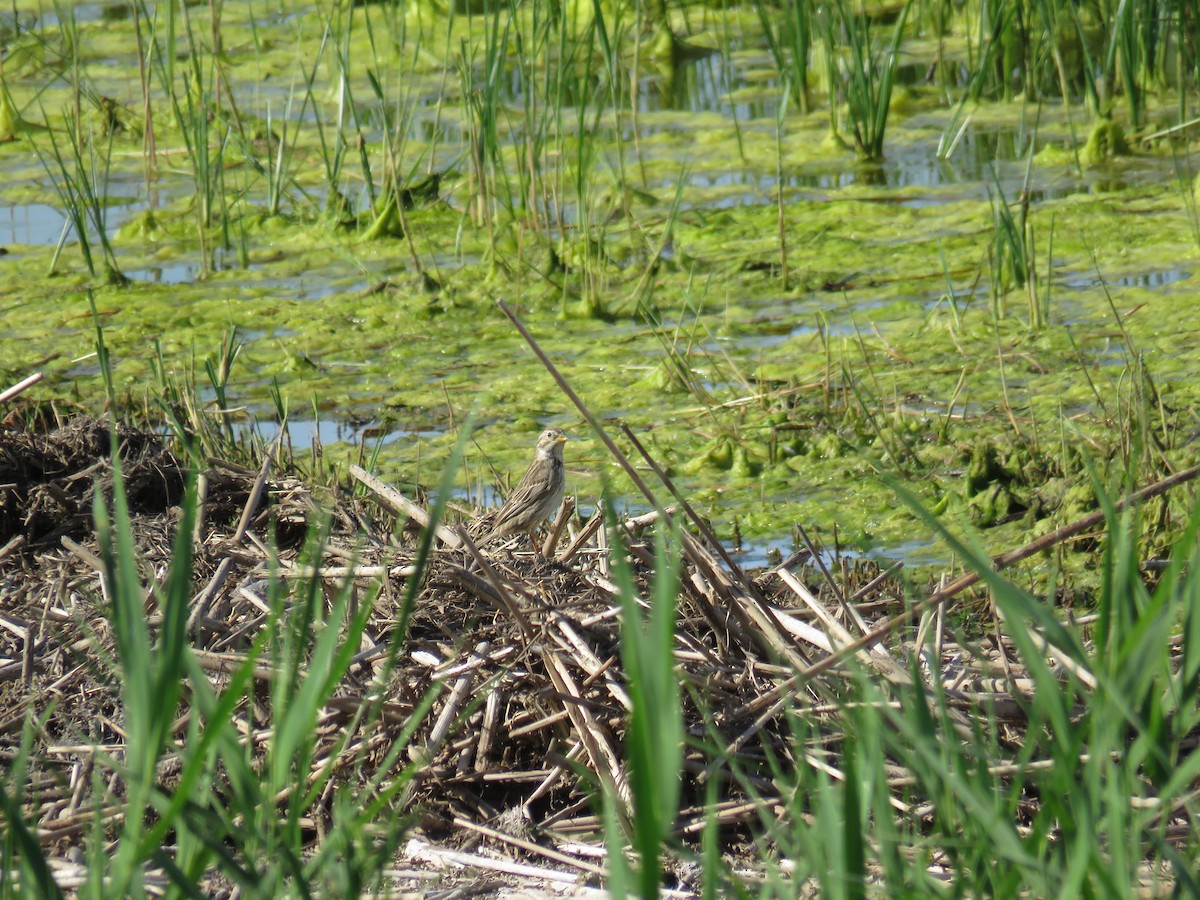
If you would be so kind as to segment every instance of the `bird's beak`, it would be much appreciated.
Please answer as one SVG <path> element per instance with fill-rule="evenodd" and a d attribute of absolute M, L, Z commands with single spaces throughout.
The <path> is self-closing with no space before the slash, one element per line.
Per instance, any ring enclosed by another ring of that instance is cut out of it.
<path fill-rule="evenodd" d="M 556 444 L 562 444 L 567 442 L 568 438 L 564 435 L 560 435 L 556 440 Z"/>

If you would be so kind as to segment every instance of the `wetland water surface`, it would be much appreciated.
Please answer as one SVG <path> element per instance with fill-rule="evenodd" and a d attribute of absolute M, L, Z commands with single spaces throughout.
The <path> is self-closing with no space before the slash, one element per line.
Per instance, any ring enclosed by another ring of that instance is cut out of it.
<path fill-rule="evenodd" d="M 396 482 L 433 484 L 469 409 L 484 423 L 469 451 L 461 490 L 485 498 L 498 473 L 520 474 L 537 432 L 548 422 L 569 429 L 569 488 L 589 508 L 605 474 L 624 497 L 634 494 L 493 302 L 507 299 L 596 415 L 629 423 L 719 530 L 756 548 L 790 547 L 794 522 L 862 551 L 930 560 L 939 554 L 879 475 L 895 473 L 939 509 L 960 511 L 1006 546 L 1076 510 L 1081 452 L 1102 460 L 1130 455 L 1124 432 L 1139 429 L 1169 467 L 1195 460 L 1195 275 L 1199 228 L 1193 196 L 1195 131 L 1085 160 L 1093 117 L 1083 105 L 1028 93 L 962 104 L 963 78 L 937 79 L 920 55 L 929 24 L 911 18 L 881 161 L 866 163 L 831 133 L 828 88 L 811 76 L 812 112 L 800 113 L 755 9 L 689 7 L 670 22 L 684 49 L 665 61 L 628 12 L 603 41 L 586 21 L 552 22 L 536 4 L 489 15 L 437 15 L 422 5 L 229 4 L 208 8 L 77 3 L 68 22 L 21 1 L 0 17 L 4 54 L 0 158 L 0 376 L 6 385 L 37 369 L 49 376 L 30 396 L 101 402 L 92 301 L 112 358 L 119 395 L 139 405 L 161 389 L 150 376 L 155 353 L 211 401 L 203 364 L 232 332 L 244 343 L 227 385 L 227 403 L 250 411 L 238 425 L 272 433 L 279 404 L 287 409 L 294 447 L 318 440 L 333 463 L 378 448 L 377 467 Z M 1168 89 L 1147 99 L 1143 135 L 1195 114 Z M 832 101 L 844 136 L 850 114 L 840 88 Z M 952 50 L 970 38 L 965 26 L 946 35 Z"/>

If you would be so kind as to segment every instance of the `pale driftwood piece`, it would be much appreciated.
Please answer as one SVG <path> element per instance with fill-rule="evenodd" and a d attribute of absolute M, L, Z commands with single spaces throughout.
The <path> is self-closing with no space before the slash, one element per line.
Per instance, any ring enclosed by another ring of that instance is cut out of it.
<path fill-rule="evenodd" d="M 580 531 L 557 558 L 557 561 L 565 565 L 575 558 L 575 557 L 591 538 L 603 526 L 603 511 L 597 507 L 597 510 Z"/>
<path fill-rule="evenodd" d="M 552 773 L 551 769 L 542 768 L 540 769 L 530 769 L 512 772 L 506 770 L 494 771 L 486 771 L 478 774 L 476 781 L 483 783 L 519 784 L 540 781 Z"/>
<path fill-rule="evenodd" d="M 559 710 L 550 714 L 541 717 L 529 723 L 515 727 L 510 727 L 508 733 L 510 738 L 514 738 L 524 736 L 554 725 L 568 718 L 566 710 Z"/>
<path fill-rule="evenodd" d="M 605 846 L 598 844 L 589 844 L 576 841 L 565 841 L 558 844 L 558 849 L 575 857 L 583 857 L 595 859 L 608 859 L 608 850 Z"/>
<path fill-rule="evenodd" d="M 608 608 L 589 616 L 580 619 L 578 623 L 581 627 L 589 628 L 599 623 L 608 621 L 619 617 L 620 612 L 618 607 L 614 606 L 609 606 Z M 593 583 L 589 578 L 588 583 Z"/>
<path fill-rule="evenodd" d="M 808 623 L 780 610 L 775 610 L 776 616 L 782 626 L 787 632 L 813 646 L 827 654 L 834 652 L 834 646 L 829 636 L 824 632 Z"/>
<path fill-rule="evenodd" d="M 52 744 L 46 746 L 45 751 L 49 756 L 63 756 L 74 755 L 89 756 L 97 754 L 112 756 L 126 749 L 124 743 L 114 744 Z"/>
<path fill-rule="evenodd" d="M 349 469 L 350 474 L 370 491 L 378 502 L 396 514 L 404 515 L 415 521 L 422 527 L 428 527 L 431 521 L 428 512 L 418 504 L 410 500 L 397 490 L 357 465 L 351 465 Z M 435 530 L 434 534 L 441 542 L 457 550 L 463 546 L 461 539 L 454 531 L 443 525 L 439 525 Z"/>
<path fill-rule="evenodd" d="M 459 676 L 469 671 L 476 671 L 488 665 L 494 665 L 514 655 L 517 651 L 513 645 L 504 645 L 496 650 L 482 653 L 477 651 L 465 660 L 460 659 L 440 665 L 430 677 L 432 681 L 446 681 Z"/>
<path fill-rule="evenodd" d="M 655 509 L 637 516 L 626 519 L 623 524 L 625 528 L 631 531 L 638 531 L 650 526 L 659 521 L 661 515 L 659 510 Z M 670 504 L 661 512 L 667 516 L 668 520 L 678 512 L 680 508 L 678 504 Z"/>
<path fill-rule="evenodd" d="M 365 579 L 374 579 L 384 577 L 392 579 L 401 579 L 410 577 L 417 572 L 416 567 L 412 565 L 399 566 L 377 565 L 357 565 L 355 566 L 323 566 L 319 567 L 305 566 L 293 567 L 287 573 L 293 577 L 308 578 L 318 577 L 324 580 Z"/>
<path fill-rule="evenodd" d="M 541 551 L 542 556 L 547 559 L 552 558 L 562 534 L 570 518 L 574 511 L 576 502 L 574 496 L 566 496 L 563 500 L 556 516 L 546 534 Z"/>
<path fill-rule="evenodd" d="M 609 790 L 615 791 L 625 808 L 629 808 L 632 800 L 627 781 L 621 773 L 619 759 L 607 735 L 607 731 L 592 716 L 578 686 L 557 655 L 544 646 L 539 651 L 555 687 L 564 698 L 564 706 L 575 728 L 592 763 L 593 769 Z"/>
<path fill-rule="evenodd" d="M 542 879 L 552 882 L 564 882 L 574 885 L 579 884 L 582 877 L 579 873 L 558 871 L 460 851 L 443 849 L 415 838 L 410 839 L 403 852 L 406 858 L 444 866 L 454 866 L 485 869 L 528 878 Z"/>
<path fill-rule="evenodd" d="M 541 856 L 552 861 L 576 867 L 583 871 L 602 876 L 608 874 L 603 868 L 548 847 L 542 846 L 487 826 L 472 822 L 457 816 L 451 821 L 455 826 L 515 847 L 527 853 Z"/>
<path fill-rule="evenodd" d="M 192 536 L 193 554 L 198 554 L 203 543 L 204 527 L 206 519 L 208 489 L 209 485 L 209 476 L 207 471 L 203 471 L 198 474 L 196 482 L 196 505 Z"/>
<path fill-rule="evenodd" d="M 35 385 L 44 379 L 44 373 L 38 372 L 31 375 L 14 385 L 0 392 L 0 403 L 5 403 L 19 395 L 29 388 Z"/>

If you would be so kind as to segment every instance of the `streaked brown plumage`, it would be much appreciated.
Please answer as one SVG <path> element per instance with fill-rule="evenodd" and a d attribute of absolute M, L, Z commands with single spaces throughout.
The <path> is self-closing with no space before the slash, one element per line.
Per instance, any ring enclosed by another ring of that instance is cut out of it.
<path fill-rule="evenodd" d="M 565 483 L 563 456 L 563 445 L 568 439 L 560 428 L 552 427 L 542 432 L 538 439 L 533 461 L 494 519 L 491 529 L 484 539 L 485 543 L 495 538 L 523 532 L 532 536 L 537 527 L 557 509 L 562 501 Z"/>

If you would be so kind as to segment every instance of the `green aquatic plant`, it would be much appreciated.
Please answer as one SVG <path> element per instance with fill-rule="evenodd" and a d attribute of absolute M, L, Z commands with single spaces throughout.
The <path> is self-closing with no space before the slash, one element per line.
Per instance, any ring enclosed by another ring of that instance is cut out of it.
<path fill-rule="evenodd" d="M 193 207 L 203 275 L 207 275 L 213 266 L 209 229 L 213 226 L 218 208 L 227 210 L 225 184 L 225 155 L 234 127 L 221 113 L 223 102 L 233 111 L 231 94 L 222 88 L 221 63 L 214 51 L 181 53 L 180 46 L 198 47 L 203 45 L 187 6 L 156 5 L 152 11 L 143 0 L 139 0 L 139 41 L 149 62 L 149 67 L 158 77 L 159 88 L 167 98 L 185 148 L 195 192 Z M 229 217 L 226 213 L 222 223 L 227 245 Z M 214 36 L 219 36 L 219 20 L 212 22 Z M 231 118 L 239 121 L 235 111 Z"/>
<path fill-rule="evenodd" d="M 1029 208 L 1028 191 L 1023 191 L 1016 204 L 1016 213 L 1006 197 L 998 176 L 993 168 L 989 194 L 992 210 L 992 240 L 989 250 L 990 276 L 989 283 L 994 313 L 999 319 L 1005 316 L 1004 297 L 1011 289 L 1025 287 L 1033 272 L 1032 243 L 1029 222 Z"/>
<path fill-rule="evenodd" d="M 844 92 L 851 134 L 859 157 L 869 162 L 883 159 L 883 147 L 901 41 L 904 35 L 904 27 L 914 0 L 906 0 L 894 22 L 891 40 L 885 49 L 879 48 L 872 21 L 867 12 L 852 6 L 849 0 L 836 0 L 823 9 L 821 28 L 829 71 L 831 119 L 835 133 L 839 125 L 835 112 L 839 100 L 834 89 L 835 84 Z"/>
<path fill-rule="evenodd" d="M 124 284 L 127 280 L 122 273 L 110 238 L 107 221 L 113 141 L 113 135 L 102 136 L 86 130 L 86 125 L 70 108 L 64 111 L 64 130 L 47 129 L 43 134 L 49 146 L 49 154 L 45 153 L 35 144 L 39 159 L 54 185 L 64 211 L 79 244 L 81 255 L 90 275 L 110 285 Z M 69 232 L 65 229 L 56 246 L 50 265 L 51 274 L 55 271 Z"/>
<path fill-rule="evenodd" d="M 1099 117 L 1093 125 L 1084 147 L 1080 153 L 1080 159 L 1085 166 L 1094 167 L 1110 161 L 1115 158 L 1129 153 L 1129 147 L 1122 127 L 1111 119 Z"/>
<path fill-rule="evenodd" d="M 46 131 L 46 126 L 27 121 L 18 109 L 5 81 L 0 77 L 0 143 L 14 140 L 22 135 L 42 132 Z"/>
<path fill-rule="evenodd" d="M 783 82 L 787 84 L 791 98 L 802 114 L 807 114 L 810 110 L 809 66 L 814 27 L 813 16 L 815 5 L 805 2 L 786 3 L 782 9 L 767 6 L 762 0 L 754 0 L 754 8 L 773 62 Z"/>

